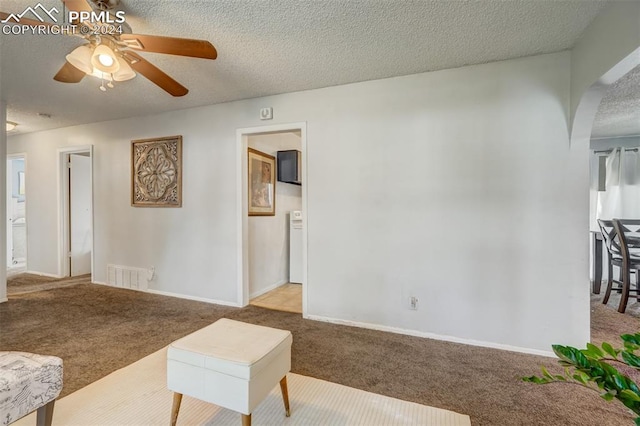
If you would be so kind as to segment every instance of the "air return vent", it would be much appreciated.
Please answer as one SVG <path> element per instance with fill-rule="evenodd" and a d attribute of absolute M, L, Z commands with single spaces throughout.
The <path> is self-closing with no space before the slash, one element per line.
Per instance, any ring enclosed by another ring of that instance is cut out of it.
<path fill-rule="evenodd" d="M 112 286 L 130 289 L 146 291 L 148 288 L 148 271 L 145 269 L 119 265 L 107 264 L 107 283 Z"/>

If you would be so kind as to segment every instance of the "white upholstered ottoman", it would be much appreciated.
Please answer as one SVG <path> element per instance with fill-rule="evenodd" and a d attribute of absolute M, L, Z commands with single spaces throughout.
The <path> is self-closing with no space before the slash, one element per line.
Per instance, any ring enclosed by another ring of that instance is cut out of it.
<path fill-rule="evenodd" d="M 0 352 L 0 425 L 10 424 L 37 409 L 37 426 L 51 425 L 55 400 L 62 390 L 63 382 L 63 360 L 54 356 L 48 356 L 22 352 Z"/>
<path fill-rule="evenodd" d="M 286 417 L 290 414 L 286 375 L 290 371 L 292 336 L 289 331 L 282 330 L 225 319 L 221 319 L 212 324 L 170 344 L 167 353 L 167 386 L 174 394 L 171 425 L 176 423 L 183 394 L 241 413 L 243 425 L 251 425 L 251 413 L 279 382 L 283 396 Z"/>

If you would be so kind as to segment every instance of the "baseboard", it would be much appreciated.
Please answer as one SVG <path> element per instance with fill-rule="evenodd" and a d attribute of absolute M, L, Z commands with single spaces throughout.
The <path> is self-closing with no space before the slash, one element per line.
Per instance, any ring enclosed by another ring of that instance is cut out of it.
<path fill-rule="evenodd" d="M 235 307 L 243 307 L 235 302 L 231 302 L 218 300 L 186 295 L 169 292 L 162 291 L 158 290 L 149 289 L 145 292 L 149 293 L 172 297 L 196 301 L 208 303 L 219 305 Z M 113 288 L 118 288 L 117 286 Z"/>
<path fill-rule="evenodd" d="M 306 315 L 306 319 L 336 324 L 369 329 L 431 339 L 474 346 L 483 347 L 521 353 L 543 356 L 547 357 L 556 358 L 556 355 L 550 351 L 545 351 L 502 344 L 461 338 L 433 333 L 419 331 L 379 325 L 370 323 L 358 322 L 327 317 L 314 315 Z"/>
<path fill-rule="evenodd" d="M 249 296 L 250 299 L 260 296 L 270 291 L 287 283 L 288 281 L 289 280 L 285 279 L 283 280 L 251 294 Z"/>
<path fill-rule="evenodd" d="M 3 303 L 8 302 L 8 298 L 3 298 L 5 299 L 0 299 L 0 303 Z"/>
<path fill-rule="evenodd" d="M 94 281 L 93 280 L 93 284 L 104 285 L 113 288 L 136 291 L 147 293 L 155 294 L 164 296 L 180 298 L 183 299 L 196 301 L 214 304 L 226 306 L 237 307 L 243 307 L 236 303 L 232 302 L 218 300 L 186 295 L 163 291 L 150 289 L 144 290 L 137 289 L 131 288 L 127 288 L 114 286 L 104 282 Z"/>
<path fill-rule="evenodd" d="M 63 278 L 65 277 L 56 274 L 52 274 L 34 271 L 28 271 L 28 270 L 24 272 L 24 273 L 42 276 L 45 277 L 55 278 L 58 279 Z"/>

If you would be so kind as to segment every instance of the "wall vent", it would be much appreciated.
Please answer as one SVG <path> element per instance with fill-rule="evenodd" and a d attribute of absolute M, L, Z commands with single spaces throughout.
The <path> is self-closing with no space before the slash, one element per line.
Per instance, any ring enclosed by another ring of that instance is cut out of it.
<path fill-rule="evenodd" d="M 130 289 L 146 291 L 148 288 L 148 271 L 145 269 L 119 265 L 107 264 L 107 283 L 112 286 Z"/>

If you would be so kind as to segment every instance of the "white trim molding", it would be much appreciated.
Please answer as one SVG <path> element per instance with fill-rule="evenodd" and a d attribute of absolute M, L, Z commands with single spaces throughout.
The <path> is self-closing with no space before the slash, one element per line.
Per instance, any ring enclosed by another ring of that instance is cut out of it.
<path fill-rule="evenodd" d="M 257 291 L 249 295 L 249 298 L 252 299 L 256 297 L 260 296 L 283 285 L 287 283 L 288 281 L 289 280 L 285 279 L 271 285 L 267 287 Z"/>
<path fill-rule="evenodd" d="M 117 289 L 133 291 L 144 293 L 148 293 L 162 296 L 171 297 L 202 302 L 218 305 L 234 307 L 241 308 L 237 303 L 193 296 L 183 295 L 181 294 L 151 289 L 143 290 L 131 288 L 119 287 L 111 285 L 105 282 L 95 281 L 91 283 Z"/>
<path fill-rule="evenodd" d="M 292 131 L 300 131 L 301 135 L 302 163 L 302 201 L 303 223 L 303 262 L 302 297 L 303 317 L 307 310 L 307 277 L 308 265 L 307 254 L 308 250 L 307 191 L 308 184 L 307 161 L 307 122 L 295 122 L 263 126 L 236 129 L 237 167 L 236 179 L 237 183 L 237 201 L 236 205 L 237 213 L 237 306 L 243 307 L 248 305 L 250 297 L 248 275 L 249 263 L 247 183 L 247 157 L 248 137 L 255 134 L 274 133 Z"/>
<path fill-rule="evenodd" d="M 25 192 L 24 208 L 25 222 L 25 261 L 23 267 L 28 268 L 29 250 L 28 237 L 29 233 L 28 229 L 29 227 L 28 214 L 29 204 L 26 199 L 26 189 Z M 29 178 L 28 168 L 27 153 L 25 152 L 19 152 L 17 153 L 7 154 L 7 160 L 17 160 L 22 159 L 24 163 L 24 168 L 25 188 L 28 186 L 27 181 Z M 8 271 L 11 270 L 12 265 L 7 264 Z M 7 195 L 7 201 L 9 198 L 9 194 L 5 194 Z M 9 257 L 7 253 L 7 261 L 9 261 Z M 7 212 L 9 208 L 7 205 Z M 9 249 L 8 244 L 7 245 L 7 249 Z M 7 218 L 7 224 L 9 219 Z"/>
<path fill-rule="evenodd" d="M 242 306 L 235 302 L 224 301 L 220 300 L 205 298 L 201 297 L 184 295 L 175 293 L 162 291 L 158 290 L 149 289 L 143 292 L 171 297 L 202 302 L 219 305 L 226 306 L 241 308 Z M 130 289 L 136 291 L 140 290 Z M 119 288 L 118 286 L 113 288 Z"/>
<path fill-rule="evenodd" d="M 552 352 L 502 344 L 461 338 L 439 334 L 379 325 L 375 324 L 345 320 L 313 315 L 308 315 L 303 318 L 322 322 L 374 330 L 387 332 L 449 342 L 508 351 L 542 356 L 556 358 L 556 355 Z"/>
<path fill-rule="evenodd" d="M 35 271 L 26 270 L 24 273 L 29 274 L 52 278 L 59 279 L 64 277 L 60 275 L 47 273 Z"/>
<path fill-rule="evenodd" d="M 88 153 L 91 160 L 90 164 L 91 210 L 91 233 L 92 237 L 91 252 L 91 276 L 94 277 L 95 273 L 94 269 L 95 261 L 95 232 L 94 205 L 93 164 L 94 160 L 93 145 L 84 145 L 80 146 L 73 146 L 58 148 L 57 152 L 58 172 L 58 212 L 59 216 L 58 227 L 58 274 L 63 277 L 70 275 L 68 256 L 69 248 L 68 233 L 68 199 L 69 195 L 68 188 L 68 176 L 66 173 L 66 158 L 69 154 L 80 153 Z"/>

